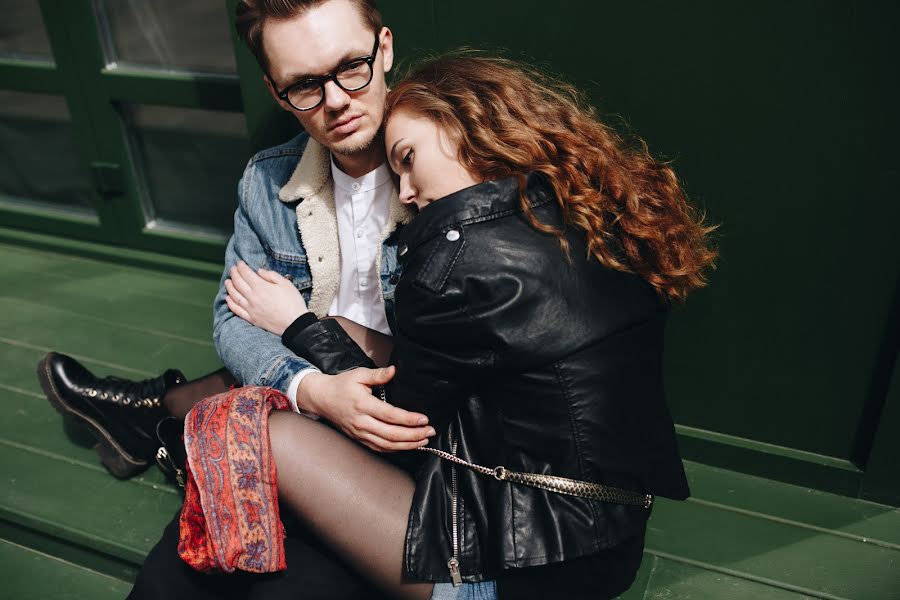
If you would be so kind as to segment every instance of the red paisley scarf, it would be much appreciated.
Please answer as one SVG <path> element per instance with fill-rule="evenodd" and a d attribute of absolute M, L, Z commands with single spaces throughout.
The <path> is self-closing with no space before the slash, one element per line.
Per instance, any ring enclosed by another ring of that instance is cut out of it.
<path fill-rule="evenodd" d="M 199 572 L 222 571 L 230 573 L 237 569 L 253 572 L 273 572 L 286 569 L 284 550 L 284 529 L 280 519 L 276 488 L 277 477 L 268 437 L 268 415 L 271 410 L 284 410 L 290 406 L 287 397 L 273 388 L 251 387 L 238 388 L 203 400 L 188 413 L 185 423 L 185 446 L 187 454 L 187 476 L 186 495 L 180 518 L 180 539 L 178 551 L 182 559 Z"/>

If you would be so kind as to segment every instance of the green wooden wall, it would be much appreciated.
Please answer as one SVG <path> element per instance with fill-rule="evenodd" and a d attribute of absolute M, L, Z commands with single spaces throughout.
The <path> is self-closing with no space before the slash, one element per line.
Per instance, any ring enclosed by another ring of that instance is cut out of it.
<path fill-rule="evenodd" d="M 667 359 L 668 388 L 684 454 L 695 460 L 853 496 L 900 504 L 900 366 L 900 264 L 898 146 L 900 4 L 891 0 L 756 2 L 589 1 L 381 0 L 380 5 L 402 63 L 426 53 L 464 46 L 503 50 L 507 55 L 535 61 L 579 84 L 613 123 L 625 123 L 647 140 L 654 153 L 672 160 L 690 195 L 720 227 L 718 238 L 722 258 L 709 286 L 672 314 Z M 260 82 L 260 74 L 248 52 L 235 43 L 240 98 L 209 104 L 209 94 L 193 94 L 209 108 L 245 111 L 250 147 L 259 148 L 290 137 L 298 130 L 291 117 L 276 110 Z M 222 242 L 209 241 L 198 251 L 181 237 L 144 233 L 133 243 L 121 236 L 110 241 L 155 251 L 213 260 Z M 138 95 L 139 76 L 126 80 L 106 72 L 93 76 L 109 94 Z M 170 84 L 179 105 L 192 105 L 190 79 Z M 196 90 L 233 89 L 227 77 L 198 81 Z M 65 9 L 79 29 L 88 29 L 80 0 Z M 120 158 L 121 139 L 94 142 Z M 45 17 L 64 3 L 42 0 Z M 90 108 L 97 123 L 108 119 L 105 108 Z M 61 80 L 63 88 L 77 86 L 71 75 Z M 16 221 L 40 231 L 41 221 Z M 223 0 L 223 10 L 231 12 L 236 0 Z M 81 57 L 78 73 L 91 72 Z M 113 81 L 126 81 L 131 87 L 114 88 Z"/>
<path fill-rule="evenodd" d="M 548 2 L 522 0 L 514 4 L 476 0 L 405 2 L 381 1 L 386 24 L 394 30 L 400 66 L 430 52 L 462 47 L 485 48 L 537 62 L 581 86 L 611 122 L 626 125 L 646 139 L 654 153 L 672 160 L 690 195 L 721 228 L 717 238 L 723 256 L 709 286 L 672 315 L 667 356 L 668 388 L 684 454 L 696 460 L 851 495 L 900 503 L 900 435 L 897 360 L 900 337 L 900 215 L 898 161 L 900 87 L 895 66 L 900 55 L 900 11 L 896 2 L 771 2 L 723 4 L 719 2 Z"/>

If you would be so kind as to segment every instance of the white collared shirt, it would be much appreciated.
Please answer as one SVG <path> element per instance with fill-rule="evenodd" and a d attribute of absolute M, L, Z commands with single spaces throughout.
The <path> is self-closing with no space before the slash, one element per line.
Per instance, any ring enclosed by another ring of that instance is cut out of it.
<path fill-rule="evenodd" d="M 341 256 L 340 279 L 338 291 L 328 311 L 328 316 L 340 316 L 387 335 L 391 334 L 387 321 L 376 259 L 382 236 L 389 219 L 392 187 L 390 171 L 386 163 L 359 178 L 352 178 L 340 170 L 332 159 L 331 163 Z"/>
<path fill-rule="evenodd" d="M 339 288 L 329 308 L 328 316 L 341 316 L 371 329 L 390 335 L 382 293 L 380 275 L 376 261 L 383 233 L 388 223 L 390 212 L 390 201 L 393 189 L 389 167 L 384 163 L 372 171 L 358 178 L 353 178 L 339 169 L 332 158 L 331 164 L 341 257 Z M 301 412 L 296 405 L 296 394 L 301 381 L 308 374 L 319 370 L 313 367 L 302 371 L 293 378 L 287 390 L 287 395 L 295 412 Z"/>

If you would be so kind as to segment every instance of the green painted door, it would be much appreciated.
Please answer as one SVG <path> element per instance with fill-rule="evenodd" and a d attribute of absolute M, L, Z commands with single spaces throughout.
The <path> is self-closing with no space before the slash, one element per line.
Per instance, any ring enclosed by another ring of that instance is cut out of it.
<path fill-rule="evenodd" d="M 0 58 L 0 149 L 8 159 L 0 174 L 0 217 L 6 225 L 214 261 L 220 260 L 236 204 L 237 182 L 250 150 L 234 56 L 229 9 L 222 0 L 163 0 L 138 4 L 124 0 L 19 0 L 5 11 Z"/>

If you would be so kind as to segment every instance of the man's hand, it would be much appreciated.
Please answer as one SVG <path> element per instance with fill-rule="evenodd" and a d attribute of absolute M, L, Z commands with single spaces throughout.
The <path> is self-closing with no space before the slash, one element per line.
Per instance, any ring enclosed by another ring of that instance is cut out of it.
<path fill-rule="evenodd" d="M 303 379 L 297 393 L 297 403 L 299 408 L 319 415 L 334 424 L 347 436 L 378 452 L 389 452 L 414 449 L 427 444 L 429 437 L 435 435 L 435 430 L 427 424 L 429 419 L 423 414 L 410 412 L 386 403 L 372 395 L 371 386 L 387 384 L 394 375 L 394 366 L 380 369 L 359 368 L 333 376 L 313 372 Z"/>

